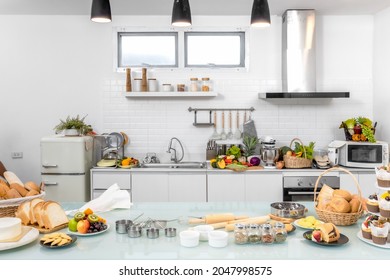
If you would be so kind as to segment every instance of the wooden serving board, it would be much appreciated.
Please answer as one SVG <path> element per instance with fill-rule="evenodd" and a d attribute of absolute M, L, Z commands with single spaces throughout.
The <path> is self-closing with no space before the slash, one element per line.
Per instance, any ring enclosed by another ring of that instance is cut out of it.
<path fill-rule="evenodd" d="M 67 223 L 60 225 L 51 229 L 41 228 L 37 225 L 36 224 L 32 225 L 28 225 L 38 230 L 40 233 L 45 234 L 51 233 L 65 228 L 68 226 L 68 223 Z"/>

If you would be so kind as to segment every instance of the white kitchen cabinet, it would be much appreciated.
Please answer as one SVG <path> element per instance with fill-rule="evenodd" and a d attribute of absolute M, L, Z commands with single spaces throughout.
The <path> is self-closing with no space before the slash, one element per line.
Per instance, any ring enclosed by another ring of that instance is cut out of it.
<path fill-rule="evenodd" d="M 91 169 L 91 195 L 92 199 L 96 198 L 99 196 L 107 189 L 112 185 L 116 183 L 121 189 L 126 190 L 131 194 L 131 176 L 129 171 L 117 171 L 97 169 Z"/>
<path fill-rule="evenodd" d="M 169 173 L 169 202 L 207 202 L 207 195 L 206 191 L 207 187 L 206 173 L 189 173 L 180 172 L 178 173 Z"/>
<path fill-rule="evenodd" d="M 272 202 L 283 201 L 283 190 L 282 185 L 283 181 L 283 177 L 281 173 L 251 173 L 249 172 L 245 174 L 245 201 L 261 201 Z"/>
<path fill-rule="evenodd" d="M 134 172 L 131 177 L 132 187 L 132 202 L 169 202 L 169 174 L 165 172 Z"/>
<path fill-rule="evenodd" d="M 373 172 L 359 172 L 359 183 L 361 188 L 362 194 L 363 197 L 368 198 L 370 194 L 378 193 L 378 190 L 376 186 L 377 179 L 376 178 L 376 174 Z"/>
<path fill-rule="evenodd" d="M 245 201 L 246 198 L 245 193 L 245 174 L 237 174 L 236 172 L 226 171 L 220 172 L 215 172 L 207 174 L 208 198 L 208 202 L 217 202 L 240 201 Z"/>

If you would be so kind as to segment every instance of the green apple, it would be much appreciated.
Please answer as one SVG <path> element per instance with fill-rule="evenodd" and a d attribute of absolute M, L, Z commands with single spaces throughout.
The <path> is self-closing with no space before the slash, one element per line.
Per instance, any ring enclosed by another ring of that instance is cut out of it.
<path fill-rule="evenodd" d="M 77 224 L 78 222 L 73 218 L 69 221 L 68 225 L 68 229 L 73 232 L 77 232 Z"/>

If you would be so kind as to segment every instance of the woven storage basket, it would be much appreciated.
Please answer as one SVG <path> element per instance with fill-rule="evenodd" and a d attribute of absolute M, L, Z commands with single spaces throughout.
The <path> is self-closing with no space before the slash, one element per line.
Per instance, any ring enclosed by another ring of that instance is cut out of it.
<path fill-rule="evenodd" d="M 45 196 L 45 192 L 42 192 L 38 195 L 20 198 L 10 199 L 4 200 L 0 200 L 0 218 L 5 217 L 15 217 L 15 213 L 19 206 L 21 204 L 26 201 L 29 201 L 35 198 L 42 198 Z"/>
<path fill-rule="evenodd" d="M 343 168 L 337 167 L 333 167 L 323 172 L 318 178 L 315 184 L 314 191 L 314 197 L 315 209 L 318 216 L 320 220 L 326 222 L 330 222 L 337 225 L 345 226 L 355 224 L 362 215 L 363 213 L 362 202 L 360 205 L 359 210 L 355 213 L 341 213 L 333 212 L 325 210 L 320 210 L 317 206 L 318 203 L 317 198 L 317 188 L 320 181 L 321 177 L 330 172 L 335 171 L 343 171 L 351 176 L 357 188 L 360 200 L 362 200 L 361 191 L 360 185 L 352 173 L 347 170 Z"/>
<path fill-rule="evenodd" d="M 304 151 L 304 157 L 299 157 L 284 155 L 283 158 L 285 168 L 296 168 L 294 169 L 303 168 L 308 168 L 312 167 L 312 159 L 307 159 L 306 151 L 302 142 L 299 138 L 295 138 L 291 141 L 290 146 L 291 149 L 293 143 L 296 141 L 300 143 L 303 147 Z"/>

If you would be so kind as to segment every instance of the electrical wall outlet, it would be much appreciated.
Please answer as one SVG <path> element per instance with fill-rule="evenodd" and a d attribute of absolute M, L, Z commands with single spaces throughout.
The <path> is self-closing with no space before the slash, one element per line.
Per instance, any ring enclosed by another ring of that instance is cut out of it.
<path fill-rule="evenodd" d="M 18 158 L 23 158 L 23 152 L 12 152 L 11 155 L 11 157 L 15 159 Z"/>

